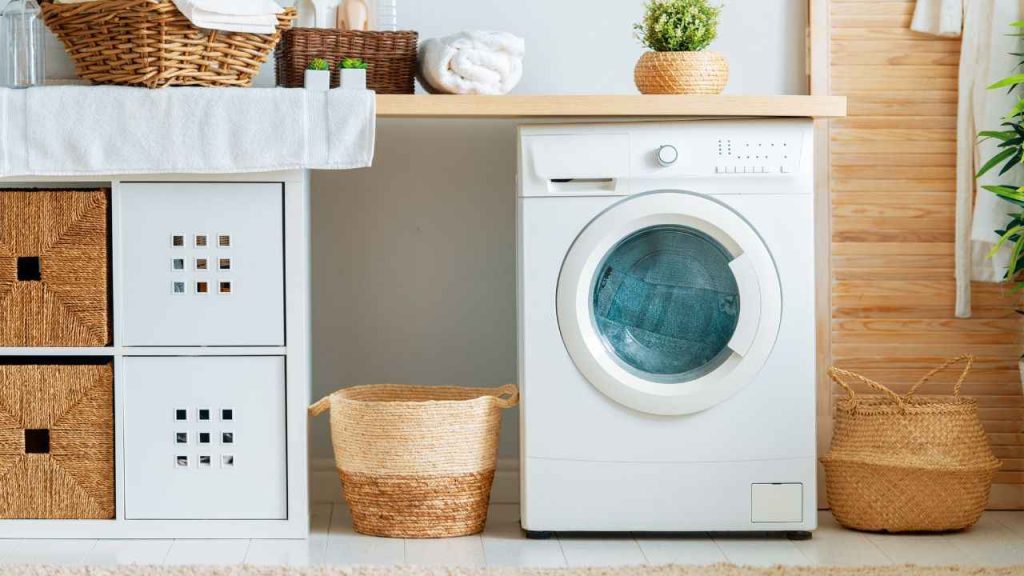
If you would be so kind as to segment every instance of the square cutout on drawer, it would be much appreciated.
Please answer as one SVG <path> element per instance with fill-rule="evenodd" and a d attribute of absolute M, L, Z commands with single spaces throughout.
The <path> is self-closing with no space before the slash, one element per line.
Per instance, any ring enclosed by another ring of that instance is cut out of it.
<path fill-rule="evenodd" d="M 227 234 L 219 234 L 217 237 L 217 245 L 222 248 L 226 248 L 231 246 L 231 236 Z"/>

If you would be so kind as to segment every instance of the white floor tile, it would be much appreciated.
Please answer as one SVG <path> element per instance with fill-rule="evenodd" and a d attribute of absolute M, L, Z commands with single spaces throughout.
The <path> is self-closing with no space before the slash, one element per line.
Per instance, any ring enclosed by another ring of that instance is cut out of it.
<path fill-rule="evenodd" d="M 484 567 L 486 564 L 482 539 L 479 535 L 461 537 L 433 539 L 405 539 L 405 564 L 419 566 Z"/>
<path fill-rule="evenodd" d="M 328 539 L 332 508 L 331 503 L 323 503 L 311 505 L 310 532 L 309 540 L 253 540 L 248 550 L 245 560 L 245 564 L 260 565 L 309 566 L 323 564 Z"/>
<path fill-rule="evenodd" d="M 91 565 L 159 565 L 163 563 L 174 541 L 168 540 L 99 540 L 93 549 L 86 554 L 86 562 Z"/>
<path fill-rule="evenodd" d="M 1014 511 L 993 511 L 984 513 L 986 517 L 991 517 L 1006 527 L 1012 532 L 1022 538 L 1024 538 L 1024 512 Z"/>
<path fill-rule="evenodd" d="M 865 534 L 866 538 L 879 548 L 889 559 L 898 564 L 908 563 L 928 565 L 962 564 L 965 555 L 953 544 L 953 534 L 934 535 L 930 534 Z"/>
<path fill-rule="evenodd" d="M 96 540 L 51 539 L 53 540 L 5 540 L 0 543 L 0 562 L 7 564 L 35 564 L 76 565 L 87 563 L 87 554 L 96 546 Z"/>
<path fill-rule="evenodd" d="M 324 564 L 335 565 L 394 565 L 403 563 L 405 559 L 404 539 L 375 537 L 358 534 L 353 531 L 349 514 L 346 506 L 342 504 L 334 505 L 323 561 Z"/>
<path fill-rule="evenodd" d="M 985 513 L 974 527 L 961 533 L 952 534 L 948 535 L 952 544 L 963 553 L 963 564 L 986 566 L 1024 565 L 1024 537 L 1020 537 L 995 517 Z"/>
<path fill-rule="evenodd" d="M 664 538 L 647 535 L 638 535 L 636 539 L 648 563 L 653 564 L 666 564 L 707 565 L 728 561 L 720 548 L 708 534 L 688 534 Z"/>
<path fill-rule="evenodd" d="M 767 535 L 751 534 L 714 534 L 714 539 L 730 563 L 755 566 L 786 565 L 810 565 L 814 562 L 802 553 L 793 542 L 780 535 L 771 534 Z"/>
<path fill-rule="evenodd" d="M 883 565 L 892 564 L 891 560 L 862 533 L 842 528 L 827 511 L 821 511 L 818 518 L 819 526 L 810 540 L 792 542 L 812 563 L 819 565 L 851 566 L 866 565 Z"/>
<path fill-rule="evenodd" d="M 497 504 L 490 507 L 487 524 L 482 537 L 485 559 L 488 566 L 558 567 L 566 566 L 566 561 L 557 539 L 553 537 L 546 540 L 528 540 L 520 528 L 520 510 L 518 504 Z"/>
<path fill-rule="evenodd" d="M 250 544 L 250 540 L 238 539 L 225 540 L 175 540 L 165 559 L 165 564 L 172 565 L 229 565 L 240 564 L 244 561 Z"/>
<path fill-rule="evenodd" d="M 630 536 L 569 536 L 559 535 L 558 539 L 568 565 L 572 567 L 593 566 L 606 566 L 637 565 L 646 564 L 646 559 L 636 540 Z"/>

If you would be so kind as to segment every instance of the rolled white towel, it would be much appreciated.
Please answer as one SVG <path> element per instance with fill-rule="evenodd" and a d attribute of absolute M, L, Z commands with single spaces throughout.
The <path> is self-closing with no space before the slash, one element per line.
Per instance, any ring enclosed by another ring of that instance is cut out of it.
<path fill-rule="evenodd" d="M 420 80 L 426 90 L 436 93 L 461 94 L 485 94 L 496 95 L 509 93 L 518 83 L 522 75 L 522 61 L 525 50 L 525 43 L 523 39 L 507 32 L 467 31 L 442 38 L 429 39 L 422 43 L 420 49 Z"/>

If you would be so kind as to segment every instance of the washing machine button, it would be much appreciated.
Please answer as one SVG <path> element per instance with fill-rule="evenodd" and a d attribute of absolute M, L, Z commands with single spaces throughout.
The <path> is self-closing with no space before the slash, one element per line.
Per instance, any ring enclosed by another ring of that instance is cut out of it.
<path fill-rule="evenodd" d="M 672 145 L 661 145 L 658 149 L 656 154 L 658 163 L 662 166 L 669 166 L 675 163 L 679 157 L 679 153 L 676 147 Z"/>

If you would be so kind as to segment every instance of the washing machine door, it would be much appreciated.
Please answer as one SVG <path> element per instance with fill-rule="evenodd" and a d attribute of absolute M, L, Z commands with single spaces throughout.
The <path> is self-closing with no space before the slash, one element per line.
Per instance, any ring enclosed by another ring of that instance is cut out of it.
<path fill-rule="evenodd" d="M 769 251 L 751 225 L 736 212 L 710 197 L 688 192 L 660 191 L 631 196 L 604 211 L 583 230 L 568 252 L 559 277 L 557 293 L 558 320 L 565 346 L 581 373 L 600 391 L 619 403 L 644 413 L 671 415 L 699 412 L 722 402 L 753 381 L 770 354 L 778 334 L 781 312 L 781 295 L 777 272 Z"/>

